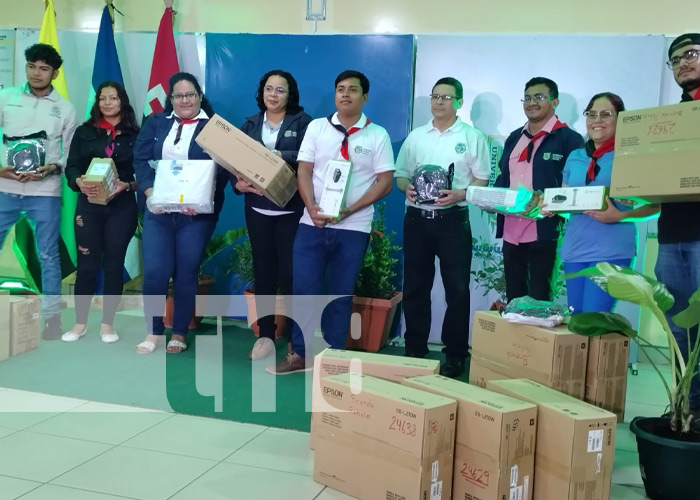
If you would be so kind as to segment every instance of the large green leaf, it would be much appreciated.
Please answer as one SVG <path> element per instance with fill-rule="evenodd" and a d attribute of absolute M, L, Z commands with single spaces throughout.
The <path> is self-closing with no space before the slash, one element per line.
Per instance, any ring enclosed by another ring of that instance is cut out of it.
<path fill-rule="evenodd" d="M 568 328 L 571 332 L 589 337 L 595 337 L 610 333 L 620 333 L 629 337 L 635 338 L 637 334 L 628 320 L 619 314 L 606 312 L 586 312 L 572 315 L 569 319 L 568 324 Z"/>
<path fill-rule="evenodd" d="M 688 307 L 672 317 L 673 322 L 680 327 L 688 329 L 700 324 L 700 289 L 697 289 L 690 298 Z"/>
<path fill-rule="evenodd" d="M 565 275 L 565 280 L 577 277 L 585 277 L 590 279 L 616 299 L 628 301 L 632 303 L 648 307 L 652 301 L 663 311 L 669 310 L 675 300 L 664 284 L 652 278 L 643 275 L 629 268 L 602 262 L 593 267 L 587 268 L 579 272 Z"/>

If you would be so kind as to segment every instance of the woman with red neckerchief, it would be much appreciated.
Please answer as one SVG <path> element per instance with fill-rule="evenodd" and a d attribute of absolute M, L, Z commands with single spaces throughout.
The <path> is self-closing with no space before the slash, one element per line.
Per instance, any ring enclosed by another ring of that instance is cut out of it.
<path fill-rule="evenodd" d="M 123 86 L 117 82 L 105 81 L 98 87 L 88 120 L 76 130 L 70 149 L 65 173 L 68 186 L 80 194 L 76 206 L 74 224 L 77 253 L 77 272 L 75 284 L 75 325 L 61 337 L 64 342 L 78 341 L 87 332 L 87 320 L 91 299 L 96 290 L 98 273 L 102 267 L 104 278 L 102 323 L 100 328 L 101 340 L 106 343 L 118 342 L 119 338 L 113 327 L 113 320 L 122 294 L 124 262 L 128 245 L 137 227 L 136 184 L 133 165 L 133 147 L 139 131 L 134 112 Z M 117 169 L 118 177 L 112 198 L 106 205 L 90 203 L 89 198 L 99 195 L 99 187 L 93 184 L 84 183 L 83 179 L 93 158 L 112 158 Z"/>

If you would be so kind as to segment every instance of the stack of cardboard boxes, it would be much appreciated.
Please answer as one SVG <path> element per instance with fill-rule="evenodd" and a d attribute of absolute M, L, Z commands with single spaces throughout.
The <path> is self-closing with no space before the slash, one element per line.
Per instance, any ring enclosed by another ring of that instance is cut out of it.
<path fill-rule="evenodd" d="M 499 500 L 555 499 L 560 500 L 609 500 L 616 423 L 623 413 L 629 339 L 614 333 L 592 340 L 570 333 L 565 327 L 545 328 L 508 323 L 495 313 L 477 313 L 474 322 L 471 385 L 437 375 L 437 361 L 344 351 L 326 350 L 315 359 L 313 390 L 312 446 L 315 450 L 314 480 L 360 499 Z"/>

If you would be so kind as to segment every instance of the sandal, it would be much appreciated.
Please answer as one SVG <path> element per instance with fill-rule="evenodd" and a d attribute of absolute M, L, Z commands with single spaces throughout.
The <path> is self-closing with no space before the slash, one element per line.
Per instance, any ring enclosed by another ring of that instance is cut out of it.
<path fill-rule="evenodd" d="M 174 354 L 184 352 L 187 348 L 188 347 L 186 343 L 176 340 L 170 340 L 167 345 L 166 349 L 168 353 Z M 179 348 L 179 350 L 173 350 L 177 348 Z"/>
<path fill-rule="evenodd" d="M 154 352 L 158 347 L 157 343 L 149 341 L 144 341 L 136 346 L 136 354 L 150 354 Z"/>

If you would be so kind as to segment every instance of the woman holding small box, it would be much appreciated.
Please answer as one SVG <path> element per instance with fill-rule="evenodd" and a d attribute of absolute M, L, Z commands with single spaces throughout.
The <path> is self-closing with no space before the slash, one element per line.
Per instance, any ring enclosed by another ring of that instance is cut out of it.
<path fill-rule="evenodd" d="M 242 178 L 237 178 L 231 174 L 236 193 L 245 193 L 245 215 L 252 251 L 257 311 L 269 311 L 275 309 L 274 298 L 278 291 L 285 295 L 292 295 L 292 250 L 298 224 L 304 209 L 304 204 L 298 192 L 284 207 L 279 207 Z M 259 82 L 256 97 L 259 112 L 247 118 L 241 130 L 282 158 L 296 171 L 298 166 L 297 156 L 308 125 L 312 119 L 299 104 L 299 92 L 297 82 L 290 73 L 280 70 L 272 70 L 263 75 Z M 249 354 L 251 360 L 263 359 L 273 353 L 276 327 L 274 315 L 267 315 L 258 319 L 260 335 Z M 289 325 L 286 319 L 285 330 Z"/>
<path fill-rule="evenodd" d="M 587 210 L 582 213 L 570 215 L 560 251 L 565 273 L 574 273 L 603 261 L 627 267 L 634 262 L 637 245 L 637 230 L 634 221 L 656 214 L 659 209 L 657 205 L 644 205 L 635 209 L 630 202 L 623 200 L 614 200 L 606 196 L 607 206 L 604 210 Z M 613 166 L 615 135 L 618 114 L 624 110 L 624 103 L 620 97 L 610 92 L 604 92 L 593 96 L 584 112 L 588 137 L 585 147 L 572 152 L 566 162 L 563 173 L 563 187 L 610 186 L 611 174 Z M 575 313 L 586 312 L 610 312 L 614 306 L 614 299 L 590 280 L 581 277 L 567 280 L 567 297 L 569 306 L 573 308 Z M 551 215 L 543 204 L 542 215 Z"/>
<path fill-rule="evenodd" d="M 138 184 L 134 181 L 133 150 L 138 131 L 134 110 L 122 85 L 112 81 L 105 81 L 98 87 L 88 120 L 76 130 L 70 149 L 65 173 L 68 186 L 79 194 L 74 217 L 74 227 L 77 250 L 77 271 L 75 285 L 75 325 L 61 337 L 64 342 L 78 341 L 86 332 L 87 317 L 92 297 L 96 291 L 98 274 L 101 268 L 104 275 L 102 324 L 100 334 L 104 343 L 115 343 L 120 339 L 113 329 L 113 321 L 122 293 L 124 277 L 124 263 L 128 245 L 137 227 L 137 207 L 134 193 Z M 117 170 L 117 178 L 112 193 L 103 193 L 99 184 L 84 182 L 90 165 L 95 158 L 111 158 Z"/>
<path fill-rule="evenodd" d="M 199 269 L 206 245 L 213 233 L 224 201 L 224 187 L 229 180 L 227 171 L 217 165 L 213 213 L 198 213 L 190 207 L 176 213 L 165 213 L 154 208 L 145 211 L 142 243 L 143 263 L 143 290 L 147 337 L 136 348 L 138 354 L 150 354 L 155 350 L 164 333 L 163 314 L 163 299 L 167 293 L 171 277 L 174 285 L 174 308 L 172 336 L 167 348 L 168 353 L 180 353 L 187 348 L 185 339 L 194 309 L 198 283 Z M 203 94 L 197 79 L 192 74 L 180 72 L 170 77 L 165 111 L 148 117 L 138 136 L 134 150 L 134 166 L 140 190 L 145 195 L 149 208 L 148 198 L 152 196 L 157 172 L 148 162 L 155 160 L 212 160 L 194 140 L 213 114 L 211 106 Z"/>

